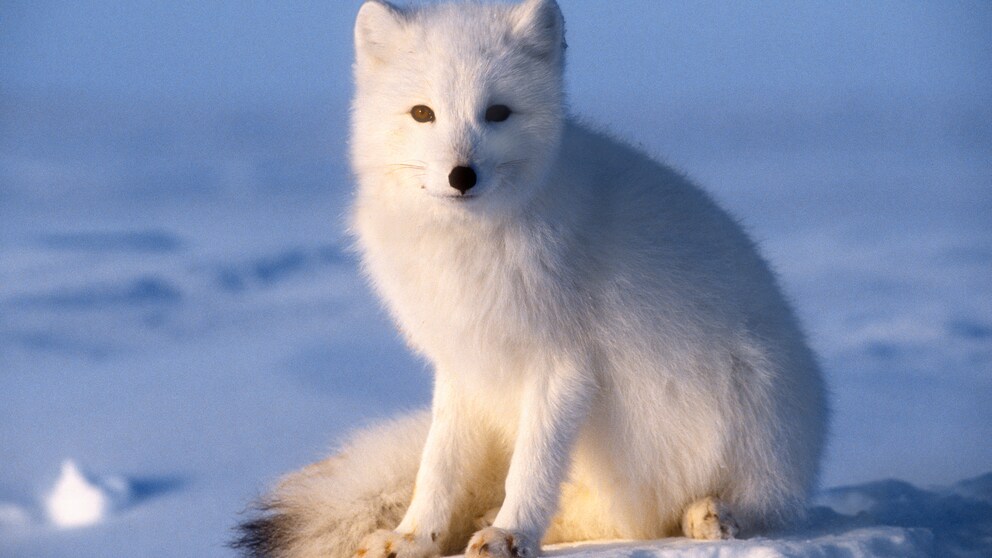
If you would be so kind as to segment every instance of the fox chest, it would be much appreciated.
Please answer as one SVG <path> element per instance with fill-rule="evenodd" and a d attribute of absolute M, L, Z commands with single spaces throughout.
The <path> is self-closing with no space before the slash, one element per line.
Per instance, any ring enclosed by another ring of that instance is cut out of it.
<path fill-rule="evenodd" d="M 536 254 L 511 254 L 497 246 L 463 243 L 406 242 L 369 247 L 366 263 L 373 280 L 411 345 L 436 360 L 455 362 L 474 360 L 484 367 L 486 359 L 507 363 L 517 355 L 560 329 L 555 323 L 564 311 L 563 288 Z"/>

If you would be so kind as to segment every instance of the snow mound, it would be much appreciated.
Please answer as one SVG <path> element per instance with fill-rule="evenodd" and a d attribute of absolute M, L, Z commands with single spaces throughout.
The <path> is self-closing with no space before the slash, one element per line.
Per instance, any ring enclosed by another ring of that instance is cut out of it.
<path fill-rule="evenodd" d="M 979 500 L 992 504 L 992 472 L 974 478 L 965 480 L 955 484 L 952 488 L 954 493 L 962 496 Z"/>
<path fill-rule="evenodd" d="M 129 484 L 125 479 L 118 477 L 93 478 L 83 473 L 73 460 L 67 460 L 62 463 L 61 473 L 54 487 L 45 500 L 45 511 L 50 522 L 60 528 L 73 528 L 94 525 L 101 522 L 111 513 L 125 506 L 132 496 Z"/>
<path fill-rule="evenodd" d="M 844 558 L 856 557 L 895 558 L 925 558 L 933 555 L 931 534 L 923 529 L 906 529 L 890 527 L 874 527 L 833 534 L 825 534 L 817 536 L 797 535 L 774 539 L 759 537 L 743 540 L 719 541 L 695 541 L 683 538 L 646 542 L 622 542 L 576 545 L 556 545 L 545 548 L 544 556 L 568 558 L 787 558 L 795 557 Z"/>
<path fill-rule="evenodd" d="M 811 509 L 810 526 L 817 530 L 835 532 L 846 529 L 868 528 L 878 526 L 894 526 L 911 529 L 915 528 L 926 529 L 933 535 L 934 554 L 938 556 L 973 557 L 992 557 L 992 480 L 992 473 L 978 477 L 962 481 L 951 486 L 924 489 L 900 480 L 887 480 L 825 490 L 819 496 L 816 503 L 822 506 Z"/>

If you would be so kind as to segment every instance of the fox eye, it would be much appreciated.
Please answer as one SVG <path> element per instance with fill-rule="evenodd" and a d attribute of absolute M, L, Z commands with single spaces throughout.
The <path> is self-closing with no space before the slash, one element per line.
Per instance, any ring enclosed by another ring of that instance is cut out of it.
<path fill-rule="evenodd" d="M 417 105 L 412 108 L 410 112 L 415 121 L 422 123 L 426 123 L 435 121 L 435 115 L 433 111 L 430 107 L 423 105 Z"/>
<path fill-rule="evenodd" d="M 506 120 L 511 114 L 511 109 L 505 105 L 498 104 L 500 105 L 493 105 L 487 108 L 485 115 L 485 120 L 488 122 L 501 122 Z"/>

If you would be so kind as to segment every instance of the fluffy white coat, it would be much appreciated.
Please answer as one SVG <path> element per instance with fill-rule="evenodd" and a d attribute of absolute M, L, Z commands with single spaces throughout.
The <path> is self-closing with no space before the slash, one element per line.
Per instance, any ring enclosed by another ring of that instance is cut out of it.
<path fill-rule="evenodd" d="M 365 2 L 358 15 L 351 152 L 358 184 L 352 221 L 365 271 L 411 346 L 434 364 L 434 396 L 430 420 L 418 415 L 360 435 L 338 456 L 287 478 L 268 502 L 271 513 L 253 550 L 278 556 L 364 556 L 368 558 L 424 558 L 451 551 L 502 558 L 536 554 L 540 543 L 605 538 L 652 538 L 682 533 L 697 538 L 724 538 L 786 523 L 800 516 L 817 474 L 826 428 L 825 390 L 816 361 L 772 273 L 740 226 L 686 178 L 623 143 L 586 127 L 567 115 L 563 88 L 564 21 L 554 0 L 528 0 L 518 5 L 434 5 L 402 10 L 380 1 Z M 448 175 L 456 165 L 472 167 L 478 181 L 465 192 L 451 186 Z M 504 104 L 512 113 L 504 122 L 486 121 L 487 107 Z M 434 120 L 420 123 L 410 113 L 418 104 L 431 108 Z"/>

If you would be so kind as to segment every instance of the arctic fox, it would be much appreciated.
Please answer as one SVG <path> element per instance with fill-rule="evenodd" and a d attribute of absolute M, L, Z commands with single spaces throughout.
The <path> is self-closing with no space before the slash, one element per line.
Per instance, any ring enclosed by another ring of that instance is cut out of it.
<path fill-rule="evenodd" d="M 677 535 L 706 540 L 747 536 L 801 517 L 823 450 L 827 418 L 825 391 L 817 363 L 772 273 L 740 226 L 689 180 L 624 143 L 588 127 L 567 115 L 563 79 L 565 46 L 563 17 L 555 0 L 527 0 L 519 4 L 444 4 L 402 9 L 379 0 L 361 6 L 355 27 L 355 81 L 351 149 L 358 188 L 351 221 L 364 269 L 412 348 L 434 364 L 433 408 L 357 434 L 337 455 L 286 477 L 263 504 L 266 514 L 244 525 L 239 547 L 259 556 L 292 557 L 428 558 L 462 551 L 471 558 L 525 558 L 538 554 L 542 543 L 612 538 L 643 539 Z"/>

